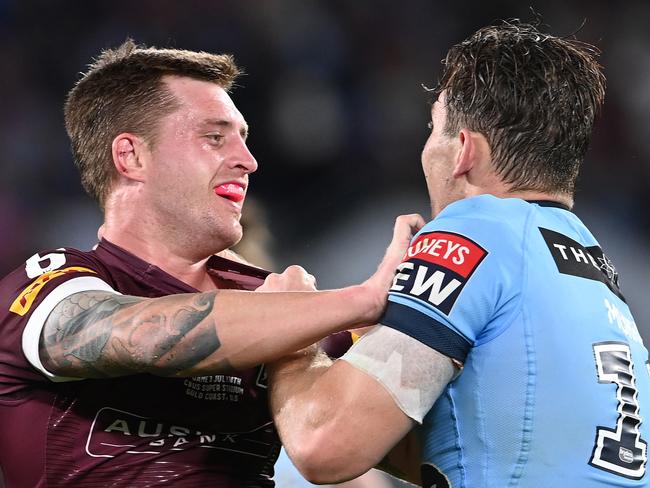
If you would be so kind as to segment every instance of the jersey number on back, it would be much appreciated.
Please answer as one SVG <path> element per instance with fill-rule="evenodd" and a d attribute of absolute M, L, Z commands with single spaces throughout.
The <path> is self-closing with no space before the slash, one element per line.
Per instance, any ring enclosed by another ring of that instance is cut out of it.
<path fill-rule="evenodd" d="M 599 383 L 613 383 L 617 385 L 616 393 L 618 402 L 617 409 L 619 414 L 615 429 L 599 426 L 596 431 L 596 442 L 589 464 L 603 470 L 632 479 L 639 479 L 645 475 L 647 456 L 647 444 L 640 436 L 639 426 L 642 422 L 638 400 L 638 393 L 630 349 L 628 344 L 619 342 L 603 342 L 593 344 Z"/>

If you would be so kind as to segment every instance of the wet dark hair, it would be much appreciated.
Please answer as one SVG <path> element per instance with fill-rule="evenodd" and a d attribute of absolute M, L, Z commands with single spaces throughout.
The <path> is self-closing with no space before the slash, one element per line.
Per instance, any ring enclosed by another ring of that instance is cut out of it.
<path fill-rule="evenodd" d="M 445 92 L 447 115 L 445 133 L 455 135 L 464 127 L 485 135 L 490 147 L 496 172 L 514 191 L 527 190 L 573 194 L 578 171 L 588 147 L 594 119 L 604 99 L 605 79 L 597 59 L 599 52 L 595 47 L 572 38 L 562 38 L 543 33 L 534 25 L 513 20 L 480 29 L 466 40 L 452 47 L 443 61 L 443 75 L 433 93 Z"/>

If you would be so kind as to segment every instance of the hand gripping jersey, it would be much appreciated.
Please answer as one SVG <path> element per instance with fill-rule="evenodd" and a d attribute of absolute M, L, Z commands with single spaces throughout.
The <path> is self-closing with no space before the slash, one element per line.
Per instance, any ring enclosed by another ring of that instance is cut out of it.
<path fill-rule="evenodd" d="M 426 487 L 621 487 L 650 486 L 646 465 L 650 435 L 650 378 L 647 366 L 648 354 L 619 288 L 617 272 L 589 231 L 572 212 L 558 204 L 498 198 L 485 195 L 452 203 L 416 235 L 396 276 L 382 323 L 409 335 L 465 365 L 461 375 L 446 388 L 424 420 L 421 430 L 423 446 L 423 477 Z"/>
<path fill-rule="evenodd" d="M 105 240 L 92 251 L 85 252 L 69 249 L 60 249 L 36 255 L 0 283 L 0 464 L 7 488 L 72 486 L 76 488 L 104 486 L 133 488 L 154 486 L 193 487 L 272 487 L 273 466 L 280 446 L 267 406 L 264 367 L 225 374 L 188 378 L 164 378 L 145 374 L 112 379 L 72 380 L 54 377 L 41 366 L 38 354 L 39 336 L 45 319 L 56 304 L 65 297 L 84 290 L 114 290 L 123 294 L 150 297 L 198 291 Z M 253 289 L 262 283 L 267 272 L 214 256 L 208 262 L 208 268 L 220 288 Z"/>

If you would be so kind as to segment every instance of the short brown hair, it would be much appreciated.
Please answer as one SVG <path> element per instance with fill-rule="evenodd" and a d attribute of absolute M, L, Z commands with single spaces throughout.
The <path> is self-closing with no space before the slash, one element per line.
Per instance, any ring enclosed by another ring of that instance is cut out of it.
<path fill-rule="evenodd" d="M 184 76 L 215 83 L 229 91 L 240 71 L 231 56 L 175 49 L 161 49 L 137 45 L 129 38 L 120 47 L 103 51 L 69 93 L 64 108 L 66 129 L 71 141 L 73 155 L 80 174 L 84 189 L 97 200 L 102 208 L 116 173 L 113 163 L 111 146 L 114 138 L 122 132 L 131 132 L 141 137 L 150 144 L 154 143 L 160 118 L 174 111 L 179 105 L 163 81 L 163 76 L 170 75 Z"/>
<path fill-rule="evenodd" d="M 484 134 L 490 145 L 495 169 L 505 183 L 511 184 L 511 190 L 531 190 L 572 194 L 580 165 L 587 151 L 595 116 L 604 100 L 605 79 L 597 60 L 599 50 L 573 38 L 561 38 L 540 32 L 537 27 L 514 19 L 480 29 L 466 40 L 452 47 L 443 62 L 444 71 L 435 93 L 445 91 L 447 114 L 446 132 L 452 136 L 464 127 Z"/>

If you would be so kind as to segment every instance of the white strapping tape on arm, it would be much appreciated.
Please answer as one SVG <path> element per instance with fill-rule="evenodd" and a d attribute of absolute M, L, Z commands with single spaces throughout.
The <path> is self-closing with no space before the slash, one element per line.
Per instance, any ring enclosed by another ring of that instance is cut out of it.
<path fill-rule="evenodd" d="M 360 338 L 341 358 L 377 380 L 391 395 L 400 409 L 409 417 L 421 424 L 424 417 L 447 385 L 454 377 L 456 369 L 449 358 L 409 336 L 387 326 L 378 326 Z"/>

